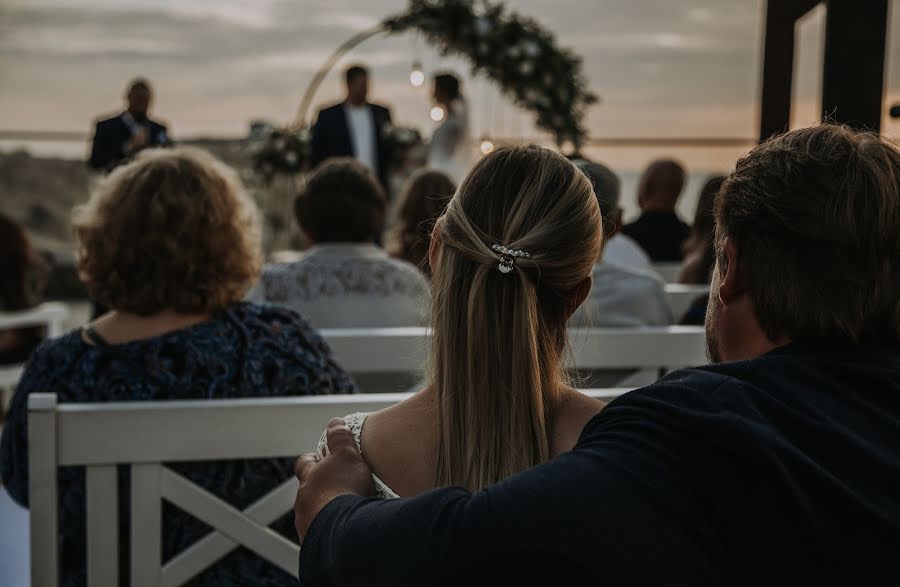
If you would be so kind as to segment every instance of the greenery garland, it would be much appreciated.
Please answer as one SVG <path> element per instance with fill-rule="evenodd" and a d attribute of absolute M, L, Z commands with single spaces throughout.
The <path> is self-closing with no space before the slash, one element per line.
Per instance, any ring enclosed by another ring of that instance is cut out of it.
<path fill-rule="evenodd" d="M 417 29 L 445 55 L 455 53 L 465 57 L 471 62 L 473 73 L 483 73 L 498 83 L 504 92 L 520 106 L 536 113 L 536 126 L 553 134 L 558 144 L 570 141 L 577 147 L 587 136 L 581 121 L 588 107 L 598 99 L 588 88 L 588 84 L 581 70 L 581 59 L 570 50 L 558 48 L 553 35 L 532 19 L 507 11 L 504 4 L 487 0 L 411 0 L 408 8 L 404 13 L 384 20 L 383 25 L 391 34 Z"/>

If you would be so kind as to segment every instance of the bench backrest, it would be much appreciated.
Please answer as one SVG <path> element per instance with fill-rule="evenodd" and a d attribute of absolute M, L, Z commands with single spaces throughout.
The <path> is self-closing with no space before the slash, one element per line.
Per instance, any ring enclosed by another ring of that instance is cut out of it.
<path fill-rule="evenodd" d="M 242 512 L 163 465 L 171 462 L 287 457 L 314 450 L 328 421 L 336 415 L 380 410 L 405 398 L 408 394 L 378 394 L 248 399 L 88 403 L 57 403 L 55 394 L 32 394 L 29 398 L 29 465 L 31 569 L 33 587 L 56 587 L 59 579 L 57 469 L 64 466 L 86 466 L 87 562 L 88 585 L 116 585 L 118 578 L 118 545 L 118 500 L 117 465 L 131 466 L 131 584 L 135 586 L 180 585 L 241 545 L 296 576 L 299 547 L 267 527 L 291 509 L 298 484 L 290 478 Z M 161 555 L 161 503 L 163 498 L 212 527 L 214 531 L 163 565 Z M 608 401 L 627 391 L 623 389 L 586 390 L 589 395 Z"/>
<path fill-rule="evenodd" d="M 682 267 L 681 263 L 677 262 L 662 262 L 653 264 L 653 270 L 658 273 L 665 283 L 677 283 Z"/>
<path fill-rule="evenodd" d="M 0 332 L 20 328 L 42 326 L 46 327 L 46 336 L 50 338 L 60 336 L 63 332 L 63 323 L 69 313 L 65 304 L 58 302 L 46 302 L 34 308 L 18 312 L 0 312 Z M 21 377 L 24 368 L 24 364 L 0 366 L 0 389 L 12 388 L 16 385 Z"/>
<path fill-rule="evenodd" d="M 709 294 L 709 285 L 695 285 L 666 283 L 665 287 L 665 291 L 667 299 L 672 315 L 676 322 L 679 321 L 695 300 L 701 297 L 707 297 Z"/>
<path fill-rule="evenodd" d="M 707 363 L 704 327 L 671 326 L 630 329 L 581 328 L 569 330 L 570 353 L 567 361 L 571 368 L 596 370 L 647 369 L 674 368 Z M 339 362 L 349 373 L 376 373 L 419 372 L 424 366 L 429 333 L 425 328 L 324 329 L 320 332 L 334 351 Z"/>

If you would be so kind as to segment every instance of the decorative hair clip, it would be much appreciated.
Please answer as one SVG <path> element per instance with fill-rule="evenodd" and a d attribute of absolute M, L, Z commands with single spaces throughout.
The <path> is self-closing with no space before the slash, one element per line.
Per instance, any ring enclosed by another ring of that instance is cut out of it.
<path fill-rule="evenodd" d="M 523 250 L 515 250 L 499 244 L 493 244 L 491 249 L 501 254 L 500 262 L 497 268 L 504 274 L 509 273 L 512 271 L 515 265 L 515 257 L 531 258 L 531 254 Z"/>

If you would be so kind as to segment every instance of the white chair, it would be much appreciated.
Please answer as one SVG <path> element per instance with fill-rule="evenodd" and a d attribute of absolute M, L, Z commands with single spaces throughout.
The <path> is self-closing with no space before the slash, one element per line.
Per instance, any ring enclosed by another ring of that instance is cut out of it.
<path fill-rule="evenodd" d="M 88 586 L 114 586 L 118 580 L 118 498 L 117 465 L 131 465 L 131 584 L 135 587 L 181 585 L 241 544 L 296 577 L 299 547 L 267 527 L 292 508 L 297 485 L 295 479 L 287 480 L 242 512 L 163 465 L 171 462 L 288 457 L 313 450 L 330 418 L 351 412 L 379 410 L 407 397 L 404 393 L 282 398 L 73 404 L 57 402 L 55 394 L 31 394 L 28 405 L 30 459 L 29 463 L 31 578 L 34 587 L 56 587 L 59 578 L 57 469 L 66 466 L 86 466 L 87 572 Z M 215 530 L 164 565 L 161 560 L 161 504 L 164 499 L 209 525 Z M 622 389 L 586 390 L 590 396 L 609 401 L 627 391 Z"/>
<path fill-rule="evenodd" d="M 46 327 L 48 338 L 60 336 L 63 332 L 63 323 L 69 313 L 67 306 L 60 302 L 46 302 L 32 309 L 19 312 L 0 312 L 0 331 L 8 330 L 26 327 L 41 326 Z M 0 367 L 0 389 L 7 389 L 15 387 L 21 377 L 25 364 L 18 364 Z"/>
<path fill-rule="evenodd" d="M 681 263 L 673 262 L 667 262 L 665 263 L 654 263 L 653 266 L 654 271 L 658 273 L 665 283 L 677 283 L 680 272 L 682 267 Z"/>
<path fill-rule="evenodd" d="M 692 285 L 667 283 L 665 286 L 665 291 L 668 303 L 673 316 L 676 321 L 680 319 L 696 299 L 702 296 L 708 296 L 709 292 L 709 285 Z"/>
<path fill-rule="evenodd" d="M 705 333 L 702 327 L 669 326 L 632 329 L 592 328 L 569 329 L 571 353 L 567 355 L 568 366 L 573 370 L 594 371 L 651 370 L 655 372 L 707 363 Z M 331 346 L 339 363 L 359 381 L 374 380 L 376 385 L 389 385 L 387 377 L 372 380 L 371 376 L 387 376 L 395 373 L 409 388 L 411 378 L 422 372 L 425 363 L 429 332 L 427 328 L 405 328 L 343 329 L 324 329 L 319 332 Z M 361 386 L 364 391 L 395 391 L 398 389 L 368 388 L 364 382 Z"/>

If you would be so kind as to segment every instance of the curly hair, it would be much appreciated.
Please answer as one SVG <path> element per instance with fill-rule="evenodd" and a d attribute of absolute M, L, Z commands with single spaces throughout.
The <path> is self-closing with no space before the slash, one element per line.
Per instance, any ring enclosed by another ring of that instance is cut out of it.
<path fill-rule="evenodd" d="M 167 309 L 182 313 L 212 313 L 240 300 L 259 276 L 261 267 L 260 226 L 257 208 L 245 193 L 238 177 L 230 168 L 202 150 L 187 148 L 145 150 L 132 162 L 115 170 L 97 186 L 86 204 L 75 209 L 73 223 L 78 250 L 78 271 L 92 298 L 96 301 L 111 308 L 146 316 Z"/>

